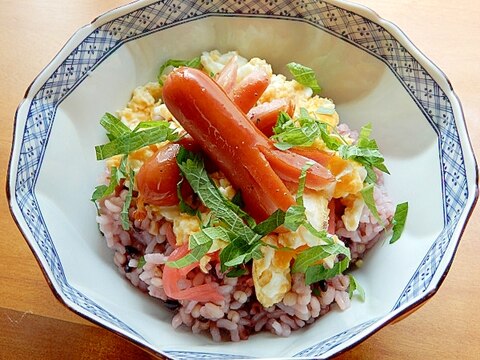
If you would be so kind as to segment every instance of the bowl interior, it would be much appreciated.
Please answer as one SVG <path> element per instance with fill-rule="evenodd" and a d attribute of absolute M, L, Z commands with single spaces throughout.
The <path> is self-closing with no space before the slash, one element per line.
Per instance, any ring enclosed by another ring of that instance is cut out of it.
<path fill-rule="evenodd" d="M 370 323 L 387 315 L 393 308 L 427 252 L 444 227 L 444 217 L 441 170 L 438 137 L 428 117 L 387 64 L 371 54 L 332 33 L 304 22 L 256 17 L 236 17 L 210 16 L 136 38 L 121 45 L 96 67 L 58 104 L 35 189 L 39 207 L 61 262 L 68 284 L 124 323 L 154 348 L 166 350 L 184 349 L 235 354 L 271 357 L 280 354 L 290 356 L 348 329 Z M 116 270 L 109 251 L 95 223 L 95 206 L 88 200 L 104 168 L 104 164 L 95 160 L 94 146 L 107 140 L 98 120 L 106 112 L 115 112 L 125 105 L 135 87 L 155 79 L 160 64 L 168 58 L 189 58 L 211 49 L 236 50 L 243 56 L 264 58 L 273 65 L 274 72 L 286 74 L 286 63 L 295 61 L 314 68 L 323 90 L 322 95 L 333 99 L 336 104 L 341 120 L 356 129 L 369 122 L 373 124 L 373 136 L 377 139 L 391 173 L 385 181 L 395 203 L 409 201 L 410 211 L 407 228 L 401 240 L 394 245 L 379 243 L 367 256 L 363 267 L 354 272 L 366 292 L 367 302 L 353 301 L 351 308 L 343 312 L 334 310 L 305 330 L 293 332 L 289 338 L 278 338 L 265 334 L 256 335 L 241 344 L 229 343 L 217 344 L 203 336 L 194 335 L 187 331 L 171 329 L 171 314 L 158 302 L 138 292 Z"/>

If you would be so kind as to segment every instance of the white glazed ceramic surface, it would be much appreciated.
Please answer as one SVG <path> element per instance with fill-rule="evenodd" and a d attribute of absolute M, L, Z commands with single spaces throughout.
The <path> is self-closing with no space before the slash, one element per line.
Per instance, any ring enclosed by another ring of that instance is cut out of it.
<path fill-rule="evenodd" d="M 476 174 L 475 163 L 466 133 L 461 107 L 444 75 L 419 52 L 400 30 L 368 9 L 343 1 L 174 1 L 162 2 L 140 1 L 107 13 L 77 32 L 33 83 L 17 112 L 14 143 L 9 174 L 9 193 L 12 212 L 53 288 L 68 307 L 90 319 L 156 352 L 175 358 L 310 357 L 327 357 L 353 345 L 407 310 L 419 304 L 435 292 L 449 267 L 476 195 Z M 411 207 L 403 239 L 393 245 L 379 244 L 366 256 L 364 268 L 355 271 L 355 275 L 366 291 L 366 302 L 353 301 L 348 311 L 333 310 L 311 326 L 295 332 L 288 338 L 279 338 L 267 333 L 256 335 L 241 343 L 215 343 L 205 336 L 194 335 L 183 329 L 175 330 L 170 326 L 171 314 L 158 302 L 135 289 L 116 271 L 112 257 L 95 223 L 95 208 L 89 200 L 104 165 L 95 160 L 94 146 L 104 142 L 106 137 L 98 122 L 102 114 L 123 108 L 134 87 L 155 79 L 160 63 L 169 58 L 189 58 L 211 49 L 236 50 L 246 57 L 260 56 L 272 64 L 275 72 L 285 73 L 285 63 L 295 61 L 314 68 L 324 90 L 323 95 L 334 99 L 342 121 L 357 129 L 369 121 L 391 172 L 386 182 L 395 203 L 408 201 Z"/>

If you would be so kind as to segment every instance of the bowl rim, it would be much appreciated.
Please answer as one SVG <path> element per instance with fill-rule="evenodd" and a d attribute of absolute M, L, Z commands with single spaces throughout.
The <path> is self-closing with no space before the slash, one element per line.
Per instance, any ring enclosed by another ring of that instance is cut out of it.
<path fill-rule="evenodd" d="M 375 320 L 371 325 L 367 326 L 368 332 L 360 331 L 347 346 L 333 352 L 340 344 L 325 352 L 321 357 L 341 354 L 351 349 L 377 332 L 387 325 L 401 320 L 411 313 L 417 310 L 436 294 L 443 283 L 453 263 L 461 239 L 478 200 L 479 194 L 479 174 L 478 165 L 469 134 L 461 102 L 446 74 L 426 56 L 394 22 L 382 18 L 377 12 L 366 6 L 347 0 L 325 0 L 338 8 L 346 9 L 376 24 L 380 25 L 392 35 L 394 39 L 407 49 L 419 63 L 428 67 L 428 73 L 436 81 L 444 81 L 449 90 L 448 97 L 452 104 L 452 109 L 456 107 L 459 113 L 455 120 L 465 162 L 470 161 L 474 178 L 473 188 L 469 189 L 472 193 L 468 198 L 465 207 L 466 213 L 460 217 L 464 220 L 458 222 L 457 229 L 452 239 L 456 240 L 452 254 L 438 281 L 431 290 L 426 292 L 411 304 L 401 309 L 392 311 L 384 317 Z M 9 210 L 12 217 L 20 232 L 26 241 L 38 264 L 47 283 L 58 301 L 71 311 L 89 321 L 116 334 L 139 347 L 143 350 L 153 355 L 168 356 L 169 352 L 157 351 L 140 339 L 135 338 L 96 319 L 75 304 L 70 303 L 57 288 L 47 272 L 44 261 L 35 250 L 29 235 L 23 228 L 17 216 L 14 201 L 14 187 L 12 181 L 16 176 L 13 160 L 19 146 L 14 139 L 22 129 L 17 126 L 19 122 L 19 113 L 43 83 L 42 77 L 47 76 L 54 66 L 62 63 L 70 52 L 84 39 L 86 35 L 108 22 L 136 10 L 157 2 L 157 0 L 137 0 L 114 8 L 101 14 L 74 32 L 57 53 L 43 68 L 28 86 L 15 112 L 13 122 L 12 140 L 6 176 L 6 193 Z M 213 16 L 220 14 L 209 14 Z"/>

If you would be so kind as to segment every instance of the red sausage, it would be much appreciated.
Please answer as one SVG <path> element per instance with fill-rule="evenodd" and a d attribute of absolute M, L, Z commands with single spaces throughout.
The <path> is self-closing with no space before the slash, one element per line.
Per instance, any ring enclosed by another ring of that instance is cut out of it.
<path fill-rule="evenodd" d="M 178 144 L 170 143 L 161 148 L 150 158 L 142 165 L 136 177 L 136 184 L 140 195 L 144 202 L 150 204 L 160 206 L 169 206 L 177 204 L 179 200 L 177 196 L 177 184 L 180 179 L 180 172 L 176 160 L 176 156 L 180 147 Z"/>
<path fill-rule="evenodd" d="M 207 155 L 215 162 L 237 189 L 241 189 L 247 211 L 257 220 L 263 220 L 278 209 L 285 211 L 296 202 L 269 162 L 259 148 L 273 149 L 271 141 L 265 137 L 227 95 L 218 84 L 201 71 L 190 68 L 180 68 L 170 73 L 164 84 L 163 91 L 163 99 L 169 110 L 185 129 L 199 144 Z M 299 171 L 297 160 L 284 171 L 292 180 Z M 329 182 L 334 181 L 333 176 L 326 169 L 320 181 Z M 318 177 L 318 174 L 309 170 L 306 176 Z M 293 153 L 286 152 L 293 159 L 299 155 Z M 283 157 L 279 162 L 286 161 Z"/>

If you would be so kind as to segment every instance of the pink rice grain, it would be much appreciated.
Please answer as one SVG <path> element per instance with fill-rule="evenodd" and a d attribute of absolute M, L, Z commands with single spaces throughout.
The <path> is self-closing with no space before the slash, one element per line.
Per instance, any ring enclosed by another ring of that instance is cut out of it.
<path fill-rule="evenodd" d="M 183 323 L 188 326 L 191 327 L 193 323 L 193 317 L 189 314 L 185 313 L 184 309 L 182 308 L 180 308 L 179 311 L 179 313 L 181 317 Z"/>
<path fill-rule="evenodd" d="M 181 317 L 180 313 L 177 313 L 172 319 L 172 327 L 175 329 L 182 325 L 183 322 Z"/>
<path fill-rule="evenodd" d="M 222 319 L 224 318 L 220 319 L 216 322 L 218 328 L 224 328 L 224 329 L 232 331 L 232 330 L 236 330 L 238 326 L 234 323 L 231 321 L 227 319 Z"/>
<path fill-rule="evenodd" d="M 282 336 L 283 332 L 283 330 L 282 326 L 278 321 L 274 320 L 275 321 L 272 321 L 270 325 L 271 327 L 274 331 L 276 335 L 281 336 Z"/>
<path fill-rule="evenodd" d="M 202 307 L 202 305 L 198 304 L 196 304 L 194 308 L 193 308 L 191 312 L 191 316 L 195 318 L 199 318 L 201 314 L 200 315 L 200 311 Z"/>
<path fill-rule="evenodd" d="M 230 320 L 235 323 L 238 323 L 240 319 L 240 316 L 238 312 L 231 310 L 227 313 L 227 318 Z"/>
<path fill-rule="evenodd" d="M 331 304 L 334 300 L 335 296 L 335 291 L 334 287 L 330 286 L 328 286 L 327 291 L 322 293 L 320 300 L 321 305 L 324 306 Z"/>
<path fill-rule="evenodd" d="M 313 318 L 317 318 L 320 315 L 321 307 L 320 303 L 317 297 L 316 296 L 312 296 L 309 305 L 311 314 Z"/>
<path fill-rule="evenodd" d="M 197 301 L 189 301 L 186 306 L 184 305 L 185 312 L 188 314 L 191 314 L 193 310 L 198 303 Z"/>
<path fill-rule="evenodd" d="M 239 342 L 240 341 L 240 337 L 238 329 L 235 329 L 230 331 L 230 335 L 231 341 L 235 342 Z"/>
<path fill-rule="evenodd" d="M 210 327 L 210 331 L 212 338 L 212 340 L 216 342 L 220 342 L 221 340 L 221 335 L 219 330 L 216 326 L 212 326 Z"/>
<path fill-rule="evenodd" d="M 350 305 L 350 301 L 348 293 L 344 291 L 336 291 L 335 296 L 335 301 L 341 310 L 343 310 L 347 309 Z"/>
<path fill-rule="evenodd" d="M 282 332 L 281 336 L 286 337 L 290 336 L 292 328 L 291 330 L 290 326 L 284 323 L 280 326 L 282 326 Z"/>
<path fill-rule="evenodd" d="M 200 310 L 200 315 L 207 319 L 214 320 L 221 319 L 224 315 L 224 313 L 219 306 L 216 305 L 211 303 L 206 303 Z"/>
<path fill-rule="evenodd" d="M 254 321 L 252 320 L 253 323 L 255 323 L 255 327 L 254 328 L 255 332 L 258 332 L 264 327 L 268 320 L 267 317 L 264 317 L 257 321 Z"/>
<path fill-rule="evenodd" d="M 299 328 L 298 327 L 298 326 L 293 319 L 286 315 L 282 315 L 281 314 L 280 319 L 282 322 L 282 323 L 287 324 L 290 328 L 295 329 Z"/>
<path fill-rule="evenodd" d="M 245 303 L 247 300 L 247 294 L 243 291 L 235 291 L 233 294 L 233 298 L 241 304 Z"/>

